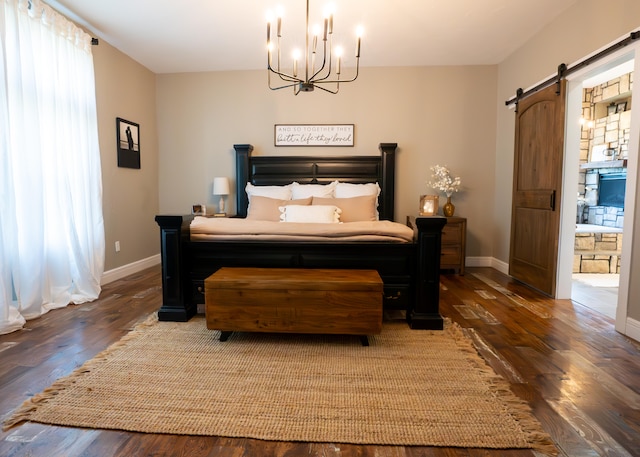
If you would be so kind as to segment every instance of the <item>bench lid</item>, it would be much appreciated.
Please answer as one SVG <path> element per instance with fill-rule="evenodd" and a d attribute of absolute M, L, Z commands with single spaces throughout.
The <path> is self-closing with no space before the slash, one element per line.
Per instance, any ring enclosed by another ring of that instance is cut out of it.
<path fill-rule="evenodd" d="M 351 290 L 382 291 L 383 284 L 377 270 L 330 269 L 278 268 L 239 268 L 223 267 L 210 276 L 205 281 L 205 288 L 212 287 L 216 288 L 275 289 L 310 290 Z"/>

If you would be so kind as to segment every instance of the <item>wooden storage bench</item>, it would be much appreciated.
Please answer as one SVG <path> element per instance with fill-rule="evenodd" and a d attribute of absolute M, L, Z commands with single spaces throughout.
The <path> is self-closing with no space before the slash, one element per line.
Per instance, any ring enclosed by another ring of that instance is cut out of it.
<path fill-rule="evenodd" d="M 367 344 L 366 335 L 380 334 L 382 326 L 382 315 L 383 283 L 377 271 L 371 270 L 273 268 L 229 268 L 223 267 L 205 280 L 205 309 L 207 329 L 222 331 L 221 340 L 226 340 L 232 331 L 337 334 L 363 335 L 363 344 Z"/>

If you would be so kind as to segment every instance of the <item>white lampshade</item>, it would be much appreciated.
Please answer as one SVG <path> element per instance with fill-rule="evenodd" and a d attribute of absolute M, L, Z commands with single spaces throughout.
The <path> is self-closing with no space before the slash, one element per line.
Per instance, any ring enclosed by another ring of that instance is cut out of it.
<path fill-rule="evenodd" d="M 213 195 L 229 195 L 230 191 L 229 186 L 229 181 L 227 177 L 215 177 L 213 183 Z"/>

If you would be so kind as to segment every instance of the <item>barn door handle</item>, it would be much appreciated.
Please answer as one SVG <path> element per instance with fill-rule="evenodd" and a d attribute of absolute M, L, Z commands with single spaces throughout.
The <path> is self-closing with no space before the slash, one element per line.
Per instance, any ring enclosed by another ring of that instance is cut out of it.
<path fill-rule="evenodd" d="M 553 212 L 555 210 L 556 194 L 556 190 L 554 190 L 551 192 L 550 199 L 550 208 Z"/>

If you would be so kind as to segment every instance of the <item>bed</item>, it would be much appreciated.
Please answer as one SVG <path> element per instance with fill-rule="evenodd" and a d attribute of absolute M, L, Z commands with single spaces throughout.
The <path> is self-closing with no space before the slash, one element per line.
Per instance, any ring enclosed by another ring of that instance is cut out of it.
<path fill-rule="evenodd" d="M 204 304 L 204 280 L 222 267 L 311 268 L 371 269 L 378 272 L 383 281 L 385 309 L 405 310 L 410 327 L 416 329 L 443 329 L 443 320 L 439 310 L 439 281 L 441 234 L 447 218 L 439 217 L 407 217 L 406 225 L 411 228 L 411 240 L 395 241 L 337 239 L 321 240 L 265 238 L 228 239 L 223 237 L 197 237 L 195 233 L 197 225 L 193 215 L 157 215 L 155 219 L 160 228 L 160 241 L 162 264 L 162 289 L 163 301 L 157 317 L 164 321 L 187 321 L 197 312 L 198 304 Z M 309 156 L 252 156 L 253 146 L 248 144 L 234 144 L 236 155 L 236 181 L 235 188 L 237 213 L 226 225 L 238 225 L 246 222 L 249 199 L 246 190 L 248 183 L 253 186 L 283 186 L 291 183 L 327 185 L 333 182 L 356 184 L 377 183 L 380 188 L 377 210 L 381 221 L 394 221 L 396 143 L 380 143 L 378 155 L 325 157 Z"/>

